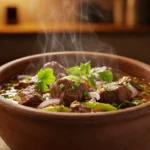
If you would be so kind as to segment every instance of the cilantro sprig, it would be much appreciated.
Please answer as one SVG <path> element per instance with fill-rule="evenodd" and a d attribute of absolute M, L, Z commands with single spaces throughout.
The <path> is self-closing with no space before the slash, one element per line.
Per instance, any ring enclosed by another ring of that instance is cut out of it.
<path fill-rule="evenodd" d="M 86 63 L 81 63 L 80 66 L 70 67 L 72 68 L 67 69 L 67 73 L 70 75 L 81 76 L 86 76 L 87 77 L 91 69 L 91 66 L 90 61 Z"/>
<path fill-rule="evenodd" d="M 113 74 L 110 70 L 106 70 L 96 69 L 95 71 L 95 68 L 92 72 L 91 64 L 90 61 L 86 63 L 82 63 L 78 66 L 75 66 L 70 68 L 66 70 L 69 75 L 80 76 L 80 77 L 84 77 L 84 79 L 87 79 L 91 87 L 94 87 L 92 88 L 96 89 L 95 79 L 99 80 L 100 81 L 105 81 L 109 83 L 110 82 L 113 80 Z"/>
<path fill-rule="evenodd" d="M 112 72 L 108 70 L 104 70 L 104 71 L 98 73 L 99 77 L 100 82 L 101 81 L 105 81 L 109 83 L 110 82 L 113 80 L 113 73 Z"/>
<path fill-rule="evenodd" d="M 38 79 L 36 83 L 35 82 L 36 87 L 40 90 L 38 91 L 45 92 L 49 91 L 49 87 L 48 86 L 54 82 L 56 78 L 55 77 L 53 73 L 53 69 L 49 68 L 44 68 L 46 69 L 39 69 L 41 70 L 37 73 Z"/>

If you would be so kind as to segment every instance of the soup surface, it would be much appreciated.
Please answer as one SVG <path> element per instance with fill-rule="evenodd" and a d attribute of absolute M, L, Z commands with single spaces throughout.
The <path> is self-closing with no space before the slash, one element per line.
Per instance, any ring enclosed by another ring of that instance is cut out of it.
<path fill-rule="evenodd" d="M 97 112 L 112 111 L 123 109 L 140 105 L 146 102 L 150 99 L 150 87 L 149 83 L 144 80 L 130 75 L 121 71 L 106 66 L 98 67 L 92 67 L 90 62 L 82 63 L 78 66 L 74 66 L 69 68 L 63 66 L 57 62 L 52 61 L 44 65 L 37 73 L 28 75 L 18 75 L 9 80 L 8 82 L 1 85 L 0 90 L 0 95 L 5 98 L 5 99 L 14 103 L 36 108 L 37 109 L 41 109 L 46 111 L 57 112 L 77 112 L 84 113 L 89 112 L 93 113 Z"/>

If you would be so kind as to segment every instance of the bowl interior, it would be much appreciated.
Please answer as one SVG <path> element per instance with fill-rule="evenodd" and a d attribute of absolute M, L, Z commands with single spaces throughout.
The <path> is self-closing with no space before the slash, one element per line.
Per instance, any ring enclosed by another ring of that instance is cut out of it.
<path fill-rule="evenodd" d="M 56 61 L 63 65 L 67 67 L 72 66 L 74 66 L 80 64 L 81 62 L 85 63 L 86 62 L 91 61 L 92 66 L 96 67 L 101 66 L 109 66 L 129 73 L 133 75 L 141 77 L 147 80 L 148 81 L 150 81 L 150 76 L 147 75 L 150 73 L 150 67 L 147 65 L 141 62 L 127 58 L 119 56 L 108 54 L 92 52 L 61 52 L 57 53 L 49 53 L 37 55 L 35 55 L 19 59 L 6 64 L 1 67 L 0 78 L 0 82 L 6 81 L 9 78 L 16 74 L 23 73 L 32 73 L 37 71 L 42 67 L 44 63 L 51 61 Z"/>
<path fill-rule="evenodd" d="M 133 75 L 141 77 L 145 79 L 149 82 L 150 82 L 150 69 L 149 65 L 143 63 L 138 61 L 123 57 L 119 56 L 101 53 L 89 52 L 61 52 L 57 53 L 50 53 L 35 55 L 27 57 L 22 58 L 8 63 L 0 67 L 0 83 L 1 83 L 8 80 L 8 79 L 14 75 L 21 73 L 25 73 L 34 72 L 40 69 L 44 63 L 48 62 L 49 61 L 56 61 L 67 67 L 70 66 L 78 65 L 79 63 L 84 62 L 91 61 L 92 66 L 102 66 L 104 65 L 119 69 L 129 73 Z M 58 117 L 61 119 L 82 119 L 83 116 L 85 120 L 90 116 L 93 116 L 97 117 L 101 116 L 101 120 L 103 121 L 103 119 L 110 121 L 110 120 L 114 120 L 113 115 L 115 115 L 115 120 L 120 119 L 127 118 L 136 117 L 140 114 L 150 113 L 150 101 L 145 104 L 138 106 L 121 110 L 113 111 L 115 112 L 97 113 L 93 114 L 89 113 L 82 114 L 72 113 L 52 113 L 35 109 L 19 105 L 14 104 L 10 104 L 6 101 L 1 99 L 0 103 L 1 107 L 9 109 L 14 112 L 15 109 L 15 113 L 22 113 L 22 112 L 26 115 L 30 114 L 35 116 L 33 117 L 37 117 L 41 116 L 41 118 Z M 138 114 L 137 111 L 141 111 Z M 94 117 L 93 118 L 90 119 L 94 119 Z"/>

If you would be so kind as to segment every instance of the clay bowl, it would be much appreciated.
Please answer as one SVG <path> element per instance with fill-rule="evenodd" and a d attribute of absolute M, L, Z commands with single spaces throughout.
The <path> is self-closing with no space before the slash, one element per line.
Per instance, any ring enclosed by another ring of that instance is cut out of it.
<path fill-rule="evenodd" d="M 148 150 L 150 147 L 150 102 L 136 107 L 110 112 L 78 114 L 80 113 L 55 113 L 43 111 L 19 105 L 13 104 L 1 98 L 0 101 L 0 135 L 9 147 L 13 150 L 62 150 L 125 150 Z M 54 60 L 59 62 L 65 65 L 75 65 L 80 62 L 91 60 L 92 65 L 107 65 L 115 67 L 118 65 L 119 69 L 144 78 L 148 81 L 150 81 L 150 67 L 143 63 L 138 61 L 123 57 L 107 54 L 88 52 L 62 52 L 60 53 L 50 53 L 38 55 L 31 56 L 19 59 L 6 64 L 0 67 L 0 82 L 7 81 L 8 78 L 18 73 L 26 71 L 37 70 L 44 63 L 48 61 Z"/>

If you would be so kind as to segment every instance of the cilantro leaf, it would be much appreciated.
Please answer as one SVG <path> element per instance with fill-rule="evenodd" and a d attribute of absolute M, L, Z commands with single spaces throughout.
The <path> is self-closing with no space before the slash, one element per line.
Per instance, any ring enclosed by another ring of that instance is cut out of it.
<path fill-rule="evenodd" d="M 99 72 L 99 79 L 100 81 L 104 81 L 111 82 L 113 80 L 113 76 L 112 72 L 108 70 L 104 70 L 103 72 Z"/>
<path fill-rule="evenodd" d="M 96 89 L 96 85 L 94 79 L 94 75 L 91 74 L 87 79 L 88 79 L 90 86 L 94 88 L 95 89 Z"/>
<path fill-rule="evenodd" d="M 72 67 L 68 69 L 67 68 L 67 72 L 69 75 L 73 75 L 80 76 L 81 74 L 79 66 L 74 66 L 76 67 Z"/>
<path fill-rule="evenodd" d="M 37 77 L 38 75 L 38 79 L 36 83 L 35 83 L 37 88 L 42 92 L 47 92 L 49 90 L 48 86 L 54 82 L 56 78 L 55 77 L 53 73 L 53 69 L 49 68 L 45 68 L 47 69 L 42 69 L 38 72 Z"/>
<path fill-rule="evenodd" d="M 70 75 L 83 76 L 88 76 L 89 73 L 91 69 L 91 66 L 90 61 L 86 63 L 81 63 L 80 66 L 70 67 L 72 68 L 67 69 L 67 73 Z"/>
<path fill-rule="evenodd" d="M 43 92 L 47 92 L 49 89 L 47 83 L 46 85 L 44 81 L 38 81 L 40 82 L 36 82 L 36 86 L 39 90 L 39 91 Z"/>
<path fill-rule="evenodd" d="M 84 64 L 82 62 L 80 65 L 80 70 L 82 75 L 87 76 L 88 76 L 89 73 L 91 69 L 91 66 L 90 61 Z"/>

